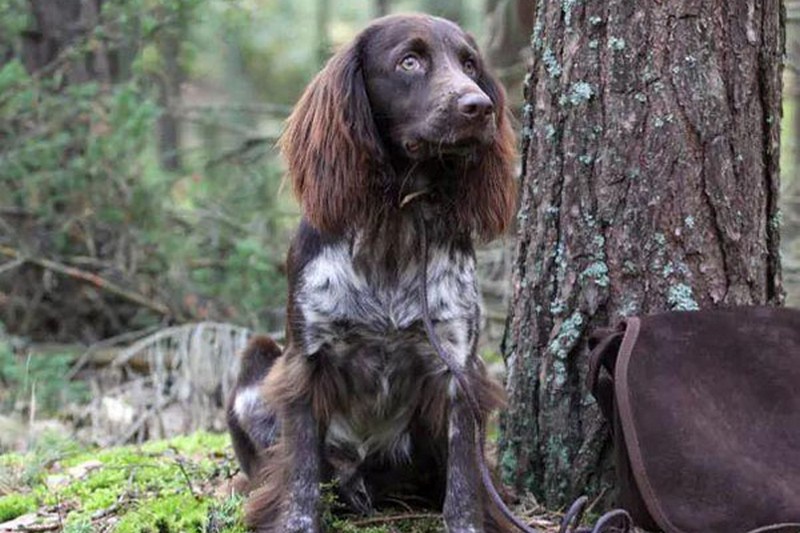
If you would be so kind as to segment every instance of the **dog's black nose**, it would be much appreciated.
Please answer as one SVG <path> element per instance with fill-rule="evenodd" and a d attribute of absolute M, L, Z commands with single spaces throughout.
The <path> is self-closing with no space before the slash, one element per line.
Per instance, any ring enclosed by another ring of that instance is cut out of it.
<path fill-rule="evenodd" d="M 482 93 L 474 92 L 470 92 L 459 97 L 457 104 L 458 110 L 461 114 L 470 119 L 482 118 L 492 113 L 494 108 L 492 101 L 488 96 Z"/>

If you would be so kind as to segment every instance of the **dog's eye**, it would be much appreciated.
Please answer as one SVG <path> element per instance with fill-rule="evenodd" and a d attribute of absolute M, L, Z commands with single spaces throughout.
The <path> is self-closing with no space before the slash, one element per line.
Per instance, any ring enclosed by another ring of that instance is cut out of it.
<path fill-rule="evenodd" d="M 468 76 L 472 76 L 476 75 L 477 71 L 477 67 L 475 62 L 470 59 L 464 60 L 463 67 L 464 71 Z"/>
<path fill-rule="evenodd" d="M 399 66 L 402 70 L 410 72 L 415 71 L 421 69 L 422 64 L 418 56 L 410 54 L 403 57 L 399 63 Z"/>

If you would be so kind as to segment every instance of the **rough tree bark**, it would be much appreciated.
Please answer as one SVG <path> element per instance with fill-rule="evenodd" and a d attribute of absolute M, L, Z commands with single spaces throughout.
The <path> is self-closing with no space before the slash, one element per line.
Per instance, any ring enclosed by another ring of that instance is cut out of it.
<path fill-rule="evenodd" d="M 505 480 L 520 488 L 530 489 L 549 505 L 561 504 L 583 491 L 598 491 L 608 485 L 608 433 L 589 394 L 585 390 L 585 341 L 591 329 L 629 315 L 668 309 L 692 309 L 735 304 L 782 303 L 777 207 L 783 20 L 780 0 L 665 0 L 661 2 L 538 0 L 532 43 L 533 62 L 527 84 L 523 139 L 523 174 L 512 300 L 503 348 L 507 363 L 510 409 L 504 417 L 500 457 Z"/>

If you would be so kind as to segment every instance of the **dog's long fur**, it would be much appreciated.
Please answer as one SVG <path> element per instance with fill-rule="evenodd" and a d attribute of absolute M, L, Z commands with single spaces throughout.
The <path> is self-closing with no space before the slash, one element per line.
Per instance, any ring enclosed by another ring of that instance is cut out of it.
<path fill-rule="evenodd" d="M 488 378 L 476 350 L 480 314 L 473 239 L 490 240 L 505 231 L 515 205 L 512 171 L 515 142 L 509 121 L 502 87 L 483 69 L 474 41 L 454 24 L 439 18 L 409 15 L 380 18 L 332 58 L 306 90 L 290 118 L 280 143 L 304 217 L 288 255 L 289 299 L 287 314 L 287 344 L 282 355 L 252 370 L 233 394 L 231 427 L 241 463 L 249 475 L 259 469 L 247 507 L 248 523 L 262 532 L 319 532 L 320 481 L 334 480 L 345 503 L 358 512 L 369 512 L 385 498 L 416 497 L 443 508 L 448 531 L 462 533 L 498 529 L 487 511 L 476 465 L 474 425 L 469 409 L 443 363 L 437 358 L 423 329 L 420 290 L 423 277 L 427 277 L 429 312 L 444 346 L 463 369 L 485 413 L 502 403 L 502 389 Z M 415 226 L 415 216 L 423 219 L 431 255 L 426 266 L 422 256 L 422 237 Z M 274 422 L 280 427 L 278 438 L 263 430 L 254 436 L 241 429 Z M 260 397 L 254 399 L 250 383 L 263 378 Z M 250 350 L 249 354 L 273 351 L 263 339 L 260 350 Z M 248 390 L 248 401 L 238 399 Z"/>

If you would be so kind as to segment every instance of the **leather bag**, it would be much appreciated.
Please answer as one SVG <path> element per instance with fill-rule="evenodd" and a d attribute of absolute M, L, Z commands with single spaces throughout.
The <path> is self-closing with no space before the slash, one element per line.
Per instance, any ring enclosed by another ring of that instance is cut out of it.
<path fill-rule="evenodd" d="M 636 524 L 646 529 L 671 533 L 724 533 L 763 532 L 800 533 L 800 309 L 745 307 L 691 312 L 671 312 L 623 320 L 615 329 L 599 331 L 591 338 L 588 386 L 612 426 L 619 504 L 631 514 Z"/>

